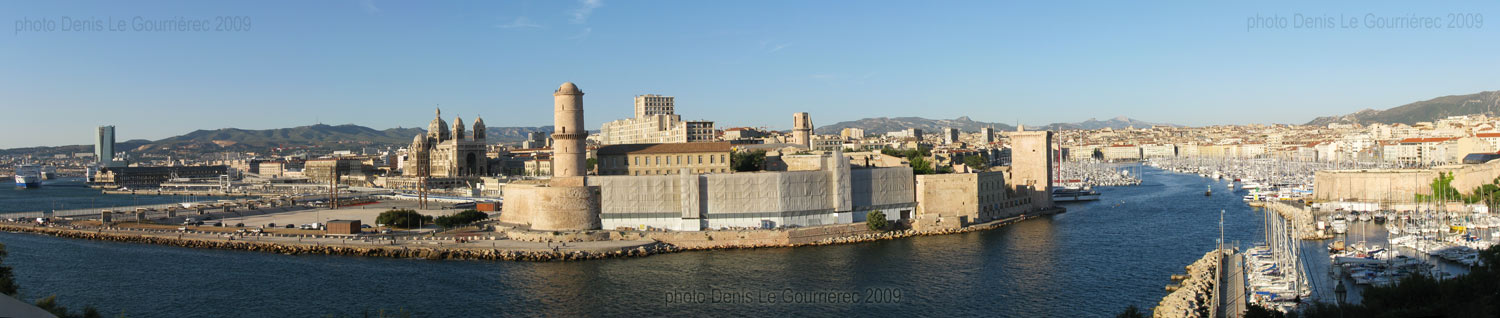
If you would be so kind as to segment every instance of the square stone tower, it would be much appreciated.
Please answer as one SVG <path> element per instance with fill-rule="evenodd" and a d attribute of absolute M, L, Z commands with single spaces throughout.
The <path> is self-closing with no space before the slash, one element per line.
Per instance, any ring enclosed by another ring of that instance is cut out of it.
<path fill-rule="evenodd" d="M 1053 135 L 1051 131 L 1019 131 L 1008 133 L 1012 150 L 1012 163 L 1010 168 L 1011 178 L 1008 183 L 1018 196 L 1030 196 L 1033 207 L 1040 208 L 1045 208 L 1053 206 L 1050 193 L 1053 179 Z"/>

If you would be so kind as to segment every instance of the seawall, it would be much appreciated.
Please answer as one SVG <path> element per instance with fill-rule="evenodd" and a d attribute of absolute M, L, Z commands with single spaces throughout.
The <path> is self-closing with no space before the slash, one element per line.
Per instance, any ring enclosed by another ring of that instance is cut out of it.
<path fill-rule="evenodd" d="M 1283 218 L 1291 221 L 1292 225 L 1295 229 L 1297 237 L 1304 240 L 1318 240 L 1332 238 L 1332 235 L 1326 234 L 1319 234 L 1314 224 L 1316 220 L 1314 213 L 1310 210 L 1299 206 L 1277 201 L 1271 201 L 1269 202 L 1251 202 L 1250 205 L 1254 207 L 1263 207 L 1275 212 Z"/>
<path fill-rule="evenodd" d="M 814 246 L 855 243 L 920 236 L 952 234 L 988 230 L 1031 218 L 1062 212 L 1061 207 L 1030 215 L 1026 215 L 958 228 L 929 231 L 901 230 L 872 232 L 862 223 L 813 228 L 755 231 L 653 232 L 632 233 L 640 237 L 612 237 L 618 244 L 602 247 L 584 247 L 554 248 L 553 243 L 529 243 L 535 247 L 505 248 L 483 248 L 472 243 L 503 242 L 507 245 L 518 244 L 510 240 L 470 240 L 471 246 L 462 247 L 451 237 L 441 237 L 433 240 L 373 241 L 356 237 L 351 240 L 322 235 L 323 243 L 304 243 L 296 236 L 271 237 L 240 234 L 186 235 L 177 231 L 65 226 L 41 226 L 32 224 L 0 223 L 0 231 L 29 233 L 68 238 L 184 247 L 265 252 L 292 255 L 304 254 L 427 259 L 534 261 L 569 261 L 648 256 L 674 252 L 730 249 Z"/>
<path fill-rule="evenodd" d="M 1218 269 L 1221 255 L 1220 251 L 1216 250 L 1207 253 L 1201 258 L 1186 267 L 1187 275 L 1180 283 L 1178 288 L 1163 298 L 1153 310 L 1153 317 L 1160 318 L 1186 318 L 1209 317 L 1213 311 L 1216 304 L 1212 298 L 1217 280 L 1215 273 Z"/>

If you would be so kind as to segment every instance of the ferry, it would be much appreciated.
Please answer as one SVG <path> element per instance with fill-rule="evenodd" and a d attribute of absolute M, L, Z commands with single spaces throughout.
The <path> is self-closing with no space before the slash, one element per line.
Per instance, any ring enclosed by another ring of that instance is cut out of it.
<path fill-rule="evenodd" d="M 1087 186 L 1081 187 L 1064 187 L 1054 188 L 1051 195 L 1054 202 L 1090 201 L 1100 200 L 1101 194 Z"/>
<path fill-rule="evenodd" d="M 21 188 L 36 188 L 40 187 L 42 182 L 41 167 L 36 165 L 17 165 L 14 172 L 15 176 L 16 187 Z"/>

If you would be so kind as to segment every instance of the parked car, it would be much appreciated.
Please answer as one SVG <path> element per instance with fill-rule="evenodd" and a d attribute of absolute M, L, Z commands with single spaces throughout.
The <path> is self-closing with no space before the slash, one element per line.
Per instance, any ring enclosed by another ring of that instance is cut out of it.
<path fill-rule="evenodd" d="M 286 224 L 284 227 L 287 229 L 293 229 L 297 227 L 293 224 Z"/>

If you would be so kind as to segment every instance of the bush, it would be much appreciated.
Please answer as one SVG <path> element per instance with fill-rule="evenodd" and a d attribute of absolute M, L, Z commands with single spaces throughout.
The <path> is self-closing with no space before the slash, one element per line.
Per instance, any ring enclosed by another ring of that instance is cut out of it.
<path fill-rule="evenodd" d="M 867 219 L 866 223 L 870 230 L 874 231 L 878 231 L 883 230 L 889 226 L 889 222 L 883 212 L 877 211 L 872 211 L 867 213 Z"/>
<path fill-rule="evenodd" d="M 450 216 L 440 216 L 435 219 L 436 224 L 444 228 L 451 228 L 463 226 L 486 219 L 488 216 L 487 214 L 473 209 L 469 209 Z"/>
<path fill-rule="evenodd" d="M 426 216 L 409 209 L 394 209 L 382 213 L 377 216 L 376 222 L 390 227 L 401 228 L 416 228 L 422 226 L 422 224 L 429 224 L 434 222 L 432 216 Z"/>
<path fill-rule="evenodd" d="M 749 172 L 760 171 L 764 169 L 764 164 L 766 153 L 764 150 L 755 150 L 757 151 L 743 152 L 736 152 L 731 157 L 731 168 L 737 172 Z"/>

